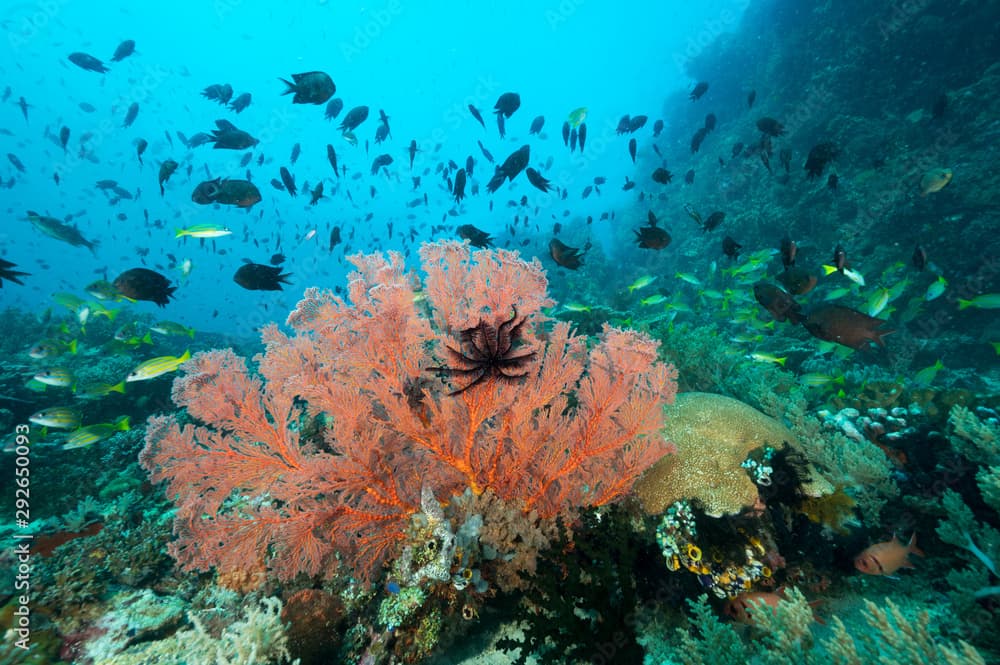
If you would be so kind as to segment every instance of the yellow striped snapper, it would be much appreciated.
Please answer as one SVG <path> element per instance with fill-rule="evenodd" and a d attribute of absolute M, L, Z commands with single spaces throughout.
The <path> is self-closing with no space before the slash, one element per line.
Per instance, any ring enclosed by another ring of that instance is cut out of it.
<path fill-rule="evenodd" d="M 207 223 L 209 224 L 205 224 L 193 225 L 189 227 L 176 229 L 175 234 L 175 238 L 181 238 L 187 236 L 202 239 L 212 239 L 231 235 L 232 231 L 224 225 Z"/>
<path fill-rule="evenodd" d="M 811 387 L 820 387 L 835 384 L 844 385 L 845 379 L 843 375 L 835 376 L 818 372 L 814 372 L 804 374 L 799 377 L 799 383 L 804 386 Z"/>
<path fill-rule="evenodd" d="M 980 309 L 1000 309 L 1000 293 L 993 293 L 980 295 L 968 300 L 962 299 L 958 300 L 960 312 L 970 307 Z"/>
<path fill-rule="evenodd" d="M 628 290 L 630 293 L 636 290 L 644 288 L 652 283 L 656 280 L 655 276 L 648 275 L 644 275 L 635 280 L 628 288 Z"/>
<path fill-rule="evenodd" d="M 123 381 L 113 385 L 110 384 L 97 382 L 81 386 L 74 386 L 73 392 L 75 397 L 79 399 L 96 399 L 114 392 L 124 394 L 125 390 L 125 382 Z"/>
<path fill-rule="evenodd" d="M 865 281 L 863 276 L 859 273 L 845 266 L 842 272 L 844 276 L 860 286 L 865 286 Z M 826 276 L 827 276 L 840 271 L 834 266 L 824 264 L 822 267 Z"/>
<path fill-rule="evenodd" d="M 158 357 L 145 361 L 132 370 L 126 378 L 126 382 L 132 382 L 152 379 L 167 373 L 176 371 L 180 365 L 190 359 L 191 355 L 189 350 L 179 357 L 169 356 L 164 356 Z"/>
<path fill-rule="evenodd" d="M 939 275 L 937 279 L 927 287 L 924 298 L 925 301 L 929 302 L 943 295 L 948 286 L 948 282 L 943 276 Z"/>
<path fill-rule="evenodd" d="M 777 364 L 784 367 L 788 357 L 777 357 L 771 354 L 755 352 L 747 355 L 746 357 L 755 361 L 762 362 L 768 362 Z"/>
<path fill-rule="evenodd" d="M 927 386 L 931 384 L 940 370 L 945 368 L 942 362 L 939 358 L 934 364 L 923 369 L 917 372 L 913 380 L 914 383 L 919 386 Z"/>
<path fill-rule="evenodd" d="M 79 428 L 69 435 L 62 446 L 63 451 L 88 446 L 111 437 L 118 432 L 130 431 L 129 416 L 124 416 L 111 423 L 104 423 L 91 425 Z"/>
<path fill-rule="evenodd" d="M 37 412 L 28 418 L 29 422 L 42 426 L 57 429 L 75 429 L 79 427 L 81 422 L 81 417 L 79 412 L 70 407 L 51 407 Z"/>
<path fill-rule="evenodd" d="M 60 367 L 54 367 L 37 372 L 33 378 L 37 381 L 46 385 L 58 387 L 67 387 L 72 386 L 75 380 L 72 373 L 67 369 Z"/>

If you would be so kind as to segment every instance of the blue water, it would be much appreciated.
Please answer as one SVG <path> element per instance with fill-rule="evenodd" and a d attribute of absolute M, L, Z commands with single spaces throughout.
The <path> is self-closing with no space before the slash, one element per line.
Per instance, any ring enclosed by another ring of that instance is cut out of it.
<path fill-rule="evenodd" d="M 630 201 L 619 185 L 635 171 L 620 141 L 611 141 L 618 118 L 625 113 L 649 115 L 648 133 L 668 92 L 691 86 L 683 65 L 714 37 L 735 27 L 746 1 L 716 0 L 700 3 L 500 2 L 496 3 L 296 2 L 282 7 L 270 2 L 89 3 L 53 0 L 4 5 L 0 87 L 10 86 L 12 95 L 0 108 L 0 126 L 13 134 L 0 136 L 0 153 L 15 153 L 27 169 L 22 175 L 4 157 L 0 176 L 15 186 L 0 191 L 4 214 L 1 255 L 32 275 L 25 287 L 2 289 L 2 304 L 36 308 L 47 306 L 54 291 L 76 291 L 95 279 L 142 265 L 135 248 L 149 248 L 146 265 L 181 283 L 165 254 L 193 261 L 194 270 L 161 316 L 202 329 L 247 334 L 264 322 L 283 319 L 305 287 L 344 284 L 344 250 L 404 249 L 441 236 L 453 237 L 456 225 L 469 222 L 497 235 L 512 218 L 506 202 L 527 194 L 539 232 L 525 252 L 543 256 L 553 215 L 560 216 L 565 205 L 531 187 L 524 176 L 489 197 L 484 187 L 493 170 L 475 144 L 479 139 L 499 162 L 528 139 L 527 127 L 536 115 L 545 116 L 544 138 L 531 137 L 532 166 L 555 160 L 544 174 L 557 186 L 577 191 L 599 174 L 609 181 L 602 198 L 575 202 L 568 223 Z M 243 178 L 248 167 L 264 199 L 249 211 L 193 205 L 190 191 L 209 176 Z M 323 119 L 323 106 L 293 105 L 278 77 L 313 70 L 329 72 L 346 107 L 334 123 Z M 216 119 L 227 119 L 261 140 L 247 169 L 238 165 L 245 151 L 213 150 L 210 144 L 186 150 L 175 135 L 210 131 Z M 278 293 L 244 291 L 230 279 L 244 257 L 263 264 L 277 251 L 284 252 L 293 285 Z M 461 215 L 445 219 L 446 231 L 430 232 L 454 203 L 434 167 L 451 159 L 462 167 L 470 154 L 478 161 L 474 178 L 483 191 L 465 202 Z M 86 238 L 101 242 L 96 254 L 40 235 L 24 218 L 27 209 L 63 219 L 70 214 Z M 559 130 L 569 111 L 582 106 L 589 108 L 587 151 L 570 153 L 563 146 Z M 301 188 L 323 178 L 327 198 L 310 208 L 306 191 L 294 199 L 268 184 L 287 165 Z M 239 115 L 199 95 L 202 89 L 218 82 L 253 95 L 251 106 Z M 214 242 L 175 241 L 173 229 L 197 223 L 225 223 L 235 234 Z M 500 141 L 491 110 L 498 96 L 510 90 L 521 94 L 522 106 L 507 122 L 507 139 Z M 370 107 L 369 119 L 358 128 L 356 148 L 344 141 L 335 127 L 351 107 L 364 104 Z M 110 206 L 94 182 L 111 178 L 139 197 Z M 66 60 L 74 50 L 90 53 L 110 66 L 106 75 L 84 70 Z M 168 157 L 181 163 L 162 198 L 157 190 L 157 166 Z M 392 139 L 382 146 L 373 145 L 379 108 L 391 117 Z M 326 160 L 326 143 L 333 144 L 348 175 L 337 182 Z M 388 175 L 370 176 L 371 159 L 384 152 L 394 157 Z M 116 64 L 108 60 L 124 38 L 136 41 L 136 54 Z M 89 132 L 97 165 L 79 157 L 80 137 Z M 340 225 L 346 243 L 328 252 L 331 226 Z M 122 128 L 122 119 L 133 100 L 141 109 L 132 127 Z M 134 141 L 141 137 L 149 142 L 142 168 L 136 160 Z M 63 124 L 72 130 L 65 156 L 56 139 Z M 413 139 L 420 148 L 411 173 L 405 148 Z M 471 102 L 485 115 L 485 131 L 465 109 Z M 27 123 L 14 103 L 22 95 L 31 106 Z M 425 193 L 430 205 L 409 209 L 405 203 Z M 287 160 L 295 142 L 303 149 L 296 165 Z M 414 193 L 410 175 L 423 174 L 420 189 Z M 97 107 L 92 114 L 78 108 L 81 101 Z M 157 309 L 150 303 L 138 303 L 140 311 Z"/>

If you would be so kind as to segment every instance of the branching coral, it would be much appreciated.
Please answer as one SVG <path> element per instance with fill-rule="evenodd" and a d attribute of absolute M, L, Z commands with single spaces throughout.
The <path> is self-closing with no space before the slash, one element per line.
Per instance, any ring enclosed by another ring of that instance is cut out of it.
<path fill-rule="evenodd" d="M 832 635 L 816 644 L 812 635 L 813 612 L 805 598 L 796 589 L 790 589 L 774 609 L 760 601 L 759 611 L 754 613 L 756 631 L 763 633 L 763 638 L 751 644 L 745 643 L 733 628 L 716 617 L 705 596 L 701 596 L 697 602 L 689 601 L 691 611 L 690 628 L 678 633 L 679 647 L 676 652 L 679 661 L 685 665 L 744 665 L 751 662 L 764 662 L 776 665 L 865 665 L 873 663 L 888 665 L 985 665 L 986 661 L 978 651 L 966 642 L 959 642 L 957 648 L 940 643 L 932 631 L 928 614 L 922 611 L 913 619 L 889 598 L 884 601 L 885 609 L 866 599 L 862 615 L 865 626 L 860 625 L 851 617 L 850 630 L 838 615 L 832 618 Z"/>

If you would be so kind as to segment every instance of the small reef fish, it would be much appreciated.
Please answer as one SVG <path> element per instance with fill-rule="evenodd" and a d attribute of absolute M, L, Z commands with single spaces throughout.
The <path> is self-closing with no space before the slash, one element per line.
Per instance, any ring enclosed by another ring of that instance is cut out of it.
<path fill-rule="evenodd" d="M 169 356 L 162 356 L 145 361 L 136 367 L 126 378 L 126 382 L 132 382 L 152 379 L 157 377 L 177 370 L 179 366 L 190 359 L 191 355 L 189 350 L 179 357 Z"/>
<path fill-rule="evenodd" d="M 923 557 L 924 553 L 916 546 L 916 532 L 905 546 L 894 534 L 890 541 L 873 544 L 856 556 L 854 562 L 855 568 L 863 573 L 871 575 L 891 575 L 901 568 L 914 568 L 908 557 L 910 553 Z"/>

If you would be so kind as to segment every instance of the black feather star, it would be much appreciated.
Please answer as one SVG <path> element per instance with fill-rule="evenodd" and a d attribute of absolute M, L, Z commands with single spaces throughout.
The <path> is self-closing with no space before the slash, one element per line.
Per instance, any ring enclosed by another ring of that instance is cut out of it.
<path fill-rule="evenodd" d="M 536 356 L 536 351 L 522 351 L 519 347 L 522 342 L 521 331 L 526 319 L 522 317 L 519 321 L 515 307 L 512 317 L 498 325 L 491 324 L 482 320 L 475 326 L 460 332 L 461 348 L 458 349 L 446 344 L 446 349 L 458 366 L 429 367 L 426 371 L 434 371 L 463 376 L 476 376 L 471 382 L 448 394 L 453 396 L 489 379 L 508 382 L 528 375 L 527 371 L 517 372 L 524 368 L 525 364 Z M 468 351 L 462 352 L 461 347 L 465 347 Z"/>

